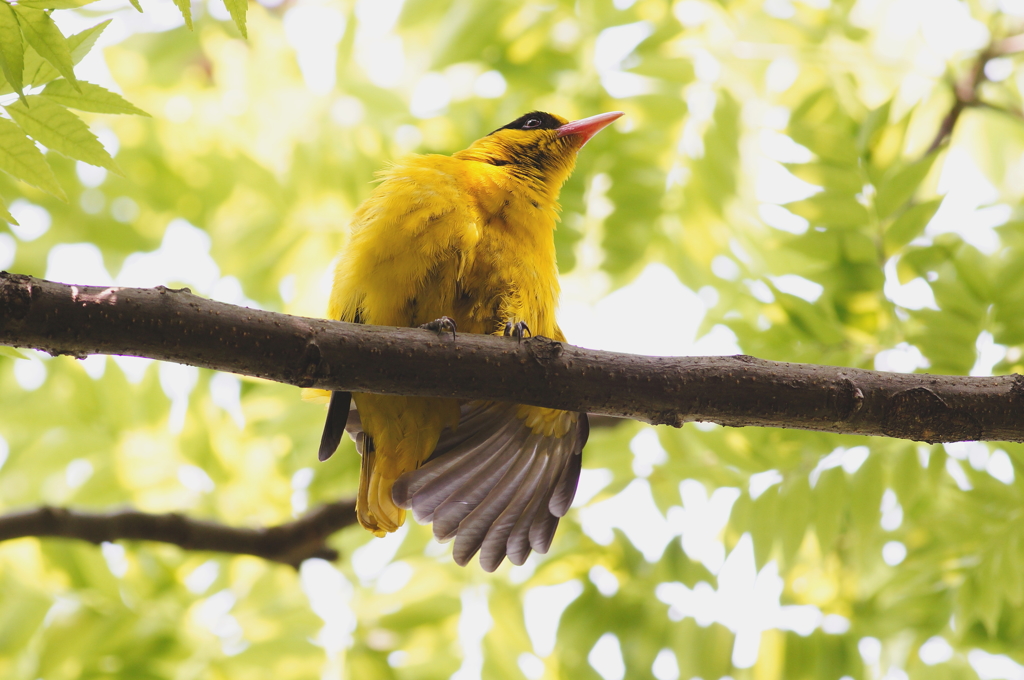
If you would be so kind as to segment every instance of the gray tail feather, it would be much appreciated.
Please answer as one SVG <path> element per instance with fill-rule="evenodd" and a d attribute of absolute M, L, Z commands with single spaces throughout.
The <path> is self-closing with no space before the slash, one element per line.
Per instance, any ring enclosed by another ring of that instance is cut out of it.
<path fill-rule="evenodd" d="M 576 493 L 581 468 L 582 450 L 588 440 L 590 431 L 588 415 L 581 412 L 577 421 L 576 434 L 573 444 L 572 452 L 562 470 L 549 501 L 548 508 L 555 517 L 561 517 L 565 515 L 571 505 Z"/>
<path fill-rule="evenodd" d="M 507 555 L 514 564 L 523 564 L 532 550 L 547 553 L 560 517 L 566 513 L 574 497 L 581 467 L 581 452 L 590 432 L 586 414 L 579 413 L 575 429 L 563 437 L 536 435 L 517 415 L 518 405 L 487 402 L 469 402 L 463 405 L 460 423 L 456 430 L 443 433 L 431 458 L 419 469 L 405 474 L 394 484 L 393 497 L 398 506 L 411 509 L 418 522 L 433 522 L 435 536 L 440 540 L 456 539 L 453 553 L 456 563 L 464 565 L 479 551 L 482 568 L 493 572 Z"/>
<path fill-rule="evenodd" d="M 516 423 L 511 421 L 499 422 L 489 431 L 480 431 L 449 448 L 443 456 L 435 456 L 426 464 L 418 470 L 416 475 L 404 475 L 396 481 L 391 495 L 399 507 L 413 510 L 414 517 L 419 521 L 425 523 L 433 521 L 435 510 L 464 482 L 465 477 L 487 468 L 504 449 L 503 444 L 511 440 L 516 433 Z M 460 470 L 457 476 L 451 470 Z"/>
<path fill-rule="evenodd" d="M 509 548 L 511 534 L 521 518 L 525 517 L 526 511 L 534 497 L 543 497 L 547 492 L 544 474 L 551 460 L 548 456 L 535 455 L 526 474 L 513 493 L 506 506 L 485 531 L 484 537 L 480 545 L 480 564 L 485 570 L 490 572 L 495 570 L 507 553 L 511 552 Z M 459 539 L 471 536 L 471 527 L 467 531 L 461 532 L 455 544 L 455 557 L 457 562 L 459 557 Z M 487 518 L 481 518 L 482 525 Z"/>
<path fill-rule="evenodd" d="M 461 406 L 459 423 L 456 430 L 445 429 L 442 434 L 428 462 L 441 456 L 464 444 L 471 439 L 477 440 L 488 437 L 494 433 L 496 427 L 508 420 L 509 405 L 500 403 L 489 404 L 478 402 L 470 402 Z"/>
<path fill-rule="evenodd" d="M 544 488 L 533 495 L 529 504 L 519 517 L 509 535 L 506 544 L 508 557 L 513 564 L 520 565 L 524 563 L 532 549 L 540 553 L 546 553 L 560 516 L 550 512 L 550 501 L 555 490 L 559 488 L 564 475 L 552 470 L 552 474 L 548 475 L 544 481 Z M 575 455 L 565 464 L 567 468 L 579 463 L 580 455 Z M 543 541 L 539 539 L 531 540 L 531 535 L 535 532 L 539 535 L 547 538 Z M 563 439 L 561 446 L 567 448 L 574 443 Z"/>
<path fill-rule="evenodd" d="M 533 435 L 528 440 L 525 446 L 513 455 L 504 457 L 513 459 L 512 464 L 502 476 L 491 484 L 486 495 L 458 524 L 453 551 L 453 556 L 456 562 L 464 566 L 480 548 L 499 515 L 507 508 L 518 491 L 522 491 L 534 462 L 538 456 L 536 447 L 539 436 Z M 503 545 L 500 558 L 504 557 L 505 550 Z"/>
<path fill-rule="evenodd" d="M 446 541 L 453 537 L 460 527 L 463 520 L 488 498 L 489 492 L 505 479 L 505 474 L 520 474 L 522 465 L 521 456 L 514 455 L 519 443 L 513 438 L 509 438 L 488 452 L 487 463 L 481 467 L 467 465 L 465 470 L 453 470 L 450 476 L 444 479 L 444 484 L 446 497 L 437 507 L 433 516 L 434 534 L 438 541 Z M 437 495 L 428 502 L 435 503 Z"/>

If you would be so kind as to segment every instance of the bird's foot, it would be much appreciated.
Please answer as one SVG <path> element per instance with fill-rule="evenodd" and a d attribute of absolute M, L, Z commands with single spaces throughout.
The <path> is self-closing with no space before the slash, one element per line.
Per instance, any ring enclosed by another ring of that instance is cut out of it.
<path fill-rule="evenodd" d="M 514 337 L 519 343 L 527 334 L 532 338 L 532 332 L 524 321 L 512 322 L 506 322 L 503 335 L 506 337 Z"/>
<path fill-rule="evenodd" d="M 451 331 L 453 342 L 456 338 L 457 323 L 454 320 L 447 316 L 443 316 L 438 319 L 421 325 L 420 324 L 419 328 L 431 330 L 439 334 Z"/>

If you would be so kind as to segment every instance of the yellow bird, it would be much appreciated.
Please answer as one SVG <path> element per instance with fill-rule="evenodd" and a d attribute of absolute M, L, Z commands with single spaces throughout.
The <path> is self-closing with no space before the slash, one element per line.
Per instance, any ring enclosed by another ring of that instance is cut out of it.
<path fill-rule="evenodd" d="M 535 110 L 451 155 L 414 155 L 381 172 L 382 181 L 354 214 L 350 240 L 337 266 L 328 311 L 329 318 L 358 323 L 429 328 L 439 331 L 502 334 L 521 338 L 526 333 L 565 340 L 554 318 L 559 290 L 553 236 L 557 220 L 559 191 L 575 166 L 577 151 L 595 134 L 623 114 L 615 111 L 573 121 Z M 507 555 L 512 563 L 521 565 L 532 551 L 547 552 L 560 517 L 567 512 L 577 488 L 582 449 L 590 432 L 586 414 L 497 402 L 333 392 L 319 454 L 322 461 L 333 455 L 345 428 L 352 434 L 362 458 L 356 510 L 360 524 L 378 536 L 397 530 L 409 508 L 420 523 L 432 522 L 435 537 L 442 542 L 454 538 L 453 559 L 463 567 L 479 550 L 481 567 L 492 572 Z"/>

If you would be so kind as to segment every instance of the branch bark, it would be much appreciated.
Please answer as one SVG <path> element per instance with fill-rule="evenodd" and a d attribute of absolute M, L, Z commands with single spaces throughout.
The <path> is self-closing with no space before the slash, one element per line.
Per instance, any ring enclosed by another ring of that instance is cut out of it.
<path fill-rule="evenodd" d="M 460 334 L 456 339 L 419 329 L 368 326 L 293 316 L 233 306 L 193 296 L 188 290 L 117 288 L 66 285 L 0 271 L 0 344 L 39 349 L 55 355 L 123 354 L 177 362 L 308 387 L 360 392 L 498 400 L 623 417 L 676 426 L 693 421 L 709 421 L 729 426 L 767 426 L 902 438 L 932 443 L 971 440 L 1024 441 L 1024 376 L 974 377 L 884 373 L 867 370 L 766 361 L 750 357 L 652 357 L 588 350 L 542 338 L 515 341 L 486 335 Z"/>
<path fill-rule="evenodd" d="M 169 543 L 189 550 L 251 555 L 297 567 L 305 559 L 317 557 L 329 560 L 338 559 L 338 552 L 324 544 L 325 539 L 337 531 L 356 522 L 354 500 L 348 499 L 321 506 L 298 520 L 276 526 L 257 529 L 240 528 L 189 518 L 179 514 L 150 514 L 131 510 L 107 513 L 87 513 L 58 508 L 46 507 L 0 516 L 0 541 L 26 537 L 56 537 L 78 539 L 97 544 L 119 540 L 142 540 Z"/>

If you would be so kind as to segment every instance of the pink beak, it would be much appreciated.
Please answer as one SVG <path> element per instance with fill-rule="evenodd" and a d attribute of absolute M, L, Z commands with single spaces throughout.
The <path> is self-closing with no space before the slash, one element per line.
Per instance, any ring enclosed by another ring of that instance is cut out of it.
<path fill-rule="evenodd" d="M 572 135 L 578 137 L 582 140 L 580 143 L 580 149 L 595 135 L 606 126 L 624 115 L 624 113 L 616 111 L 596 115 L 582 119 L 570 122 L 556 129 L 556 136 L 560 137 Z"/>

